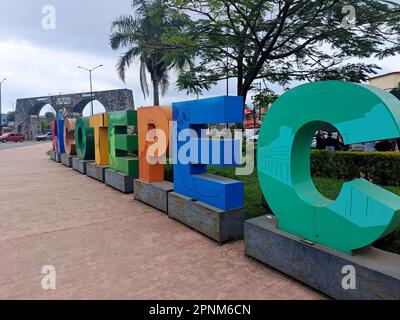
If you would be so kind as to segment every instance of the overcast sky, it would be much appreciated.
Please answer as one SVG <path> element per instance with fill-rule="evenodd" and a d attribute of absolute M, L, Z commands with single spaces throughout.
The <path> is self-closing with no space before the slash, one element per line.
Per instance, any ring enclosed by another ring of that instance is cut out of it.
<path fill-rule="evenodd" d="M 77 66 L 92 67 L 103 63 L 103 68 L 96 70 L 94 75 L 94 91 L 123 88 L 130 88 L 133 92 L 136 106 L 152 105 L 152 99 L 144 100 L 140 87 L 138 76 L 138 65 L 133 65 L 129 72 L 126 84 L 119 80 L 115 67 L 117 59 L 121 52 L 114 52 L 110 47 L 108 41 L 111 23 L 118 15 L 133 13 L 128 0 L 0 0 L 0 79 L 6 77 L 7 81 L 3 84 L 2 97 L 3 112 L 12 111 L 12 106 L 18 98 L 44 96 L 50 94 L 71 93 L 89 91 L 89 84 L 88 73 L 78 69 Z M 56 10 L 56 30 L 45 30 L 42 26 L 44 15 L 42 11 L 45 5 L 52 5 Z M 175 101 L 180 101 L 188 98 L 185 92 L 177 92 L 172 83 L 169 92 L 161 100 L 161 104 L 168 105 Z M 400 70 L 400 56 L 375 62 L 383 68 L 381 73 Z M 225 85 L 222 83 L 210 91 L 206 96 L 225 95 Z M 231 87 L 231 92 L 233 95 L 235 85 L 232 80 Z"/>

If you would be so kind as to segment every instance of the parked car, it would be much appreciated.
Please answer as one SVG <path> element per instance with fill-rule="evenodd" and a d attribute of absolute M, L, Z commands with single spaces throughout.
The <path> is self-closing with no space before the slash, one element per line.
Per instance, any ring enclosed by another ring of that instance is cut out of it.
<path fill-rule="evenodd" d="M 259 136 L 259 134 L 258 134 L 256 135 L 255 135 L 246 139 L 248 140 L 246 141 L 251 142 L 257 144 Z"/>
<path fill-rule="evenodd" d="M 312 149 L 316 149 L 317 145 L 316 137 L 314 136 L 312 139 L 311 147 Z"/>
<path fill-rule="evenodd" d="M 365 151 L 365 144 L 361 143 L 357 143 L 359 144 L 354 144 L 350 145 L 350 150 L 352 151 L 356 151 L 360 152 Z"/>
<path fill-rule="evenodd" d="M 49 131 L 48 133 L 42 134 L 35 137 L 35 140 L 38 141 L 45 141 L 50 140 L 52 139 L 52 135 Z"/>
<path fill-rule="evenodd" d="M 24 142 L 25 140 L 25 139 L 24 135 L 16 133 L 7 133 L 1 136 L 0 137 L 0 141 L 4 142 L 2 143 L 13 142 Z"/>
<path fill-rule="evenodd" d="M 246 139 L 247 141 L 247 139 L 255 136 L 259 134 L 260 130 L 260 129 L 256 128 L 258 129 L 246 129 L 245 132 L 244 136 Z"/>

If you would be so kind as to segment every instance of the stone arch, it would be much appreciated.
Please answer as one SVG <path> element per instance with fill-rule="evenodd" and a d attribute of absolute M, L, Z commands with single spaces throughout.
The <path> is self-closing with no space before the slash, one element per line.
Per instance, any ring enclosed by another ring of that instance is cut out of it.
<path fill-rule="evenodd" d="M 29 115 L 34 116 L 39 116 L 39 114 L 42 109 L 45 105 L 50 104 L 46 102 L 40 102 L 36 104 L 30 109 L 32 110 L 29 110 Z"/>
<path fill-rule="evenodd" d="M 39 116 L 43 108 L 48 105 L 53 109 L 54 113 L 57 113 L 56 109 L 54 107 L 51 103 L 41 102 L 42 103 L 38 103 L 31 109 L 30 114 L 32 116 Z"/>
<path fill-rule="evenodd" d="M 98 100 L 94 99 L 93 102 L 93 107 L 94 115 L 98 114 L 102 114 L 106 112 L 105 106 L 100 102 Z M 84 108 L 82 112 L 82 115 L 85 116 L 90 116 L 91 114 L 91 102 L 89 102 Z"/>
<path fill-rule="evenodd" d="M 82 114 L 83 109 L 92 101 L 98 100 L 104 107 L 106 112 L 119 111 L 130 109 L 134 109 L 134 102 L 133 98 L 132 91 L 125 89 L 121 90 L 113 90 L 107 91 L 93 92 L 93 96 L 89 93 L 85 93 L 81 95 L 81 96 L 72 107 L 72 112 Z"/>
<path fill-rule="evenodd" d="M 81 115 L 84 109 L 92 100 L 92 99 L 90 99 L 84 98 L 78 102 L 72 109 L 73 113 Z M 93 99 L 93 100 L 97 100 L 95 99 Z"/>
<path fill-rule="evenodd" d="M 31 116 L 39 115 L 40 111 L 46 104 L 50 104 L 57 113 L 60 110 L 67 109 L 69 117 L 73 117 L 78 114 L 81 114 L 86 105 L 93 99 L 99 101 L 104 107 L 107 112 L 127 110 L 135 108 L 134 103 L 133 94 L 131 90 L 125 89 L 119 89 L 117 90 L 99 91 L 92 94 L 86 92 L 82 93 L 68 94 L 63 94 L 51 96 L 21 99 L 17 99 L 15 119 L 15 131 L 24 134 L 28 140 L 33 139 L 31 132 Z"/>
<path fill-rule="evenodd" d="M 50 101 L 42 101 L 33 104 L 26 109 L 26 115 L 24 120 L 21 124 L 19 121 L 17 126 L 16 131 L 24 134 L 27 140 L 32 140 L 39 134 L 43 133 L 49 129 L 43 129 L 43 123 L 46 119 L 40 116 L 42 109 L 48 105 L 52 108 L 56 114 L 55 109 Z M 55 115 L 54 119 L 57 116 Z"/>

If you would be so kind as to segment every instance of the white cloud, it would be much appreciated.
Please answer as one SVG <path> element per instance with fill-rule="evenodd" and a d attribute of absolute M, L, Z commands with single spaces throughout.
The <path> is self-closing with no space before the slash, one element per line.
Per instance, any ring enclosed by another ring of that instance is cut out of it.
<path fill-rule="evenodd" d="M 144 99 L 140 86 L 139 77 L 139 68 L 137 63 L 133 64 L 128 72 L 126 85 L 119 79 L 115 68 L 118 55 L 109 56 L 77 50 L 65 50 L 54 47 L 45 47 L 34 44 L 28 41 L 15 38 L 9 38 L 0 42 L 0 77 L 6 77 L 7 81 L 3 84 L 2 99 L 3 112 L 12 111 L 12 105 L 19 98 L 45 96 L 49 94 L 72 93 L 89 91 L 89 76 L 87 72 L 77 68 L 77 66 L 91 67 L 100 64 L 105 66 L 93 72 L 93 91 L 127 88 L 133 91 L 136 107 L 152 105 L 152 98 Z M 363 61 L 370 63 L 375 63 L 383 68 L 381 73 L 400 71 L 400 57 L 396 56 L 380 60 L 371 58 Z M 193 96 L 189 96 L 182 92 L 177 92 L 172 82 L 170 88 L 165 96 L 161 98 L 161 105 L 170 105 L 174 102 L 197 98 Z M 205 93 L 202 97 L 225 95 L 225 82 L 223 81 L 209 92 Z M 236 94 L 236 81 L 230 80 L 230 94 Z M 171 73 L 171 82 L 175 81 L 176 77 Z M 279 87 L 273 85 L 273 89 L 280 92 Z M 102 110 L 97 105 L 94 110 Z"/>
<path fill-rule="evenodd" d="M 382 69 L 379 73 L 379 74 L 383 74 L 389 72 L 400 71 L 400 56 L 398 55 L 390 57 L 389 57 L 382 60 L 374 59 L 370 59 L 371 61 L 381 67 Z"/>
<path fill-rule="evenodd" d="M 136 106 L 143 106 L 152 105 L 152 98 L 144 99 L 138 78 L 139 70 L 138 64 L 134 63 L 128 71 L 126 85 L 119 79 L 115 67 L 118 56 L 112 57 L 99 56 L 85 52 L 61 50 L 57 48 L 37 46 L 27 40 L 9 39 L 0 43 L 0 75 L 8 78 L 3 87 L 3 112 L 11 111 L 12 107 L 10 101 L 14 102 L 19 98 L 42 96 L 50 94 L 85 92 L 90 90 L 88 72 L 77 68 L 80 65 L 88 68 L 101 64 L 105 66 L 93 72 L 93 90 L 97 91 L 124 88 L 133 90 Z M 194 96 L 188 96 L 183 92 L 175 92 L 173 83 L 171 83 L 170 89 L 161 100 L 163 105 L 169 105 L 173 102 L 197 98 Z M 221 95 L 225 93 L 222 84 L 204 96 Z M 172 82 L 176 78 L 172 75 Z"/>
<path fill-rule="evenodd" d="M 78 52 L 74 52 L 35 46 L 30 41 L 10 39 L 6 41 L 0 42 L 0 73 L 6 77 L 8 82 L 4 83 L 3 94 L 3 105 L 7 111 L 10 107 L 4 101 L 14 101 L 19 98 L 38 96 L 44 96 L 49 94 L 70 93 L 89 90 L 89 83 L 88 74 L 79 71 L 76 67 L 80 64 L 89 66 L 98 62 L 98 57 L 88 54 L 82 54 Z M 94 89 L 99 90 L 120 87 L 120 81 L 114 76 L 110 76 L 113 72 L 113 61 L 99 61 L 99 63 L 105 63 L 105 68 L 94 75 Z"/>

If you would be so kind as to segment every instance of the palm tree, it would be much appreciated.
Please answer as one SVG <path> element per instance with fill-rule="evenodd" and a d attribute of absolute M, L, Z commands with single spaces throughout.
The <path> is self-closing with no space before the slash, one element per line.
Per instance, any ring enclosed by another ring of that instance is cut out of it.
<path fill-rule="evenodd" d="M 150 75 L 153 91 L 154 106 L 160 105 L 159 99 L 161 90 L 161 95 L 165 94 L 170 83 L 169 75 L 169 71 L 173 69 L 177 70 L 178 72 L 183 71 L 185 67 L 192 66 L 192 56 L 186 51 L 181 48 L 172 49 L 167 46 L 163 45 L 163 40 L 172 33 L 179 34 L 184 31 L 190 22 L 190 20 L 188 16 L 168 7 L 165 0 L 132 0 L 132 7 L 136 12 L 136 16 L 122 16 L 112 23 L 112 33 L 110 37 L 110 44 L 113 50 L 117 50 L 121 48 L 129 48 L 120 58 L 117 64 L 117 69 L 121 80 L 125 82 L 126 78 L 126 73 L 134 59 L 139 59 L 140 63 L 140 72 L 139 72 L 141 88 L 146 99 L 149 95 L 149 88 L 147 80 L 147 71 Z"/>

